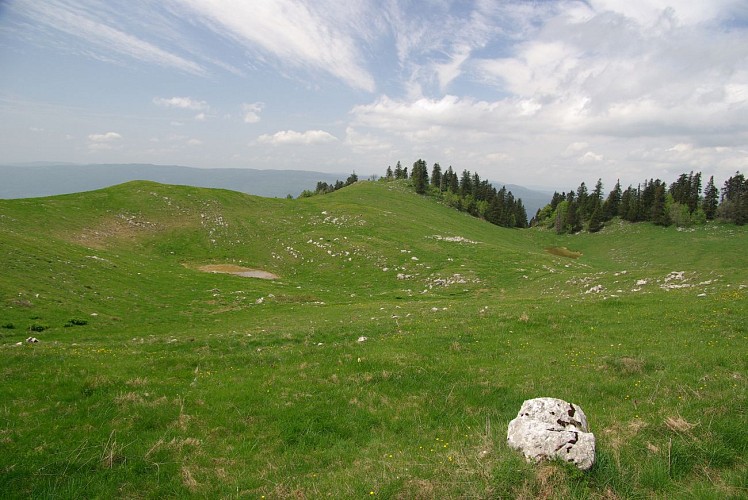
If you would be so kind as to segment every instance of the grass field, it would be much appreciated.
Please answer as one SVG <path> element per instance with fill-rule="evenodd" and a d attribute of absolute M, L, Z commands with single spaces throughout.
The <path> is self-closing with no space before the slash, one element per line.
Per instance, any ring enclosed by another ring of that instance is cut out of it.
<path fill-rule="evenodd" d="M 295 498 L 635 498 L 639 497 L 742 498 L 748 497 L 748 229 L 714 222 L 688 231 L 614 221 L 600 233 L 559 236 L 547 231 L 502 229 L 422 198 L 398 183 L 362 182 L 329 195 L 296 200 L 258 198 L 233 192 L 135 182 L 99 191 L 40 199 L 0 200 L 0 357 L 0 491 L 3 497 L 66 498 L 120 497 Z M 505 444 L 507 425 L 526 398 L 554 396 L 581 405 L 597 438 L 597 464 L 585 474 L 558 463 L 529 464 Z M 206 265 L 240 266 L 274 273 L 279 279 L 268 280 L 199 271 Z"/>

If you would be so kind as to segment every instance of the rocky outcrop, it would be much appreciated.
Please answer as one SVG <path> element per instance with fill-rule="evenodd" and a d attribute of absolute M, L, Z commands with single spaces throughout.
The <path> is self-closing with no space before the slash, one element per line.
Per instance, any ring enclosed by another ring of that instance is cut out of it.
<path fill-rule="evenodd" d="M 572 463 L 582 470 L 588 470 L 593 466 L 595 459 L 595 437 L 589 430 L 585 414 L 579 406 L 559 399 L 546 397 L 528 400 L 524 402 L 516 418 L 508 424 L 507 441 L 509 446 L 522 452 L 528 460 L 536 461 L 556 458 Z"/>

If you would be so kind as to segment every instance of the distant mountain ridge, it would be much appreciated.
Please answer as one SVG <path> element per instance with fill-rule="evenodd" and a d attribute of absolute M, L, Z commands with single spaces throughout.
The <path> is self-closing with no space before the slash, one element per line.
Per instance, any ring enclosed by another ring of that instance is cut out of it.
<path fill-rule="evenodd" d="M 285 197 L 289 194 L 295 198 L 304 190 L 314 190 L 318 181 L 333 183 L 337 180 L 345 180 L 351 172 L 335 174 L 310 171 L 288 170 L 267 170 L 243 168 L 198 168 L 174 165 L 134 164 L 79 164 L 59 162 L 36 162 L 24 164 L 0 165 L 0 199 L 30 198 L 66 194 L 99 189 L 134 180 L 148 180 L 165 184 L 186 185 L 198 187 L 227 189 L 265 197 Z M 536 210 L 549 202 L 551 194 L 532 190 L 516 185 L 506 185 L 516 198 L 521 198 L 529 217 L 535 216 Z M 499 188 L 505 184 L 490 181 Z"/>
<path fill-rule="evenodd" d="M 234 169 L 228 168 L 206 169 L 172 165 L 132 164 L 91 164 L 36 163 L 24 165 L 0 165 L 0 198 L 25 198 L 47 196 L 94 190 L 134 180 L 148 180 L 166 184 L 187 185 L 198 187 L 229 189 L 250 194 L 267 197 L 297 196 L 305 189 L 313 189 L 318 181 L 334 182 L 349 175 L 303 171 L 281 170 Z"/>

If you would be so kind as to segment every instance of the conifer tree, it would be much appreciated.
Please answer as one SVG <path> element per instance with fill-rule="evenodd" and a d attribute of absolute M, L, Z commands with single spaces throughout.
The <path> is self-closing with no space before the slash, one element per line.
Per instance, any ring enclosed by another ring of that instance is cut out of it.
<path fill-rule="evenodd" d="M 394 173 L 394 178 L 398 180 L 403 178 L 403 169 L 400 161 L 398 161 L 395 168 Z"/>
<path fill-rule="evenodd" d="M 704 197 L 702 203 L 702 208 L 706 216 L 707 220 L 713 220 L 716 215 L 719 202 L 719 189 L 715 187 L 713 175 L 711 176 L 704 190 Z"/>
<path fill-rule="evenodd" d="M 411 172 L 411 179 L 415 189 L 418 194 L 425 194 L 428 186 L 428 176 L 427 165 L 425 161 L 420 159 L 413 164 Z"/>
<path fill-rule="evenodd" d="M 431 185 L 441 190 L 442 180 L 442 175 L 441 168 L 439 163 L 434 163 L 431 176 Z"/>
<path fill-rule="evenodd" d="M 670 224 L 670 222 L 666 208 L 666 195 L 665 184 L 658 181 L 654 183 L 652 200 L 651 204 L 649 221 L 650 219 L 654 224 L 666 226 Z"/>
<path fill-rule="evenodd" d="M 604 204 L 603 217 L 604 220 L 610 220 L 615 216 L 620 215 L 619 210 L 621 202 L 622 192 L 620 182 L 618 179 L 613 190 L 611 190 Z"/>
<path fill-rule="evenodd" d="M 452 169 L 450 165 L 449 169 L 451 173 L 450 182 L 449 180 L 448 188 L 451 192 L 457 194 L 459 190 L 458 176 L 457 175 Z"/>
<path fill-rule="evenodd" d="M 459 193 L 462 197 L 466 197 L 468 195 L 472 194 L 472 179 L 470 171 L 464 169 L 460 177 L 459 188 Z"/>
<path fill-rule="evenodd" d="M 600 231 L 603 227 L 602 212 L 603 212 L 601 203 L 597 202 L 594 208 L 589 221 L 588 232 L 593 233 Z"/>

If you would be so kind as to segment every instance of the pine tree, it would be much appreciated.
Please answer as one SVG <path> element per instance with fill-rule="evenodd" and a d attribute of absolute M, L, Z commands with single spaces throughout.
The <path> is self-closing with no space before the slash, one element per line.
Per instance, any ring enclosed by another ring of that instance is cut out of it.
<path fill-rule="evenodd" d="M 689 194 L 687 202 L 688 207 L 690 212 L 692 213 L 698 208 L 701 191 L 701 172 L 693 174 L 689 177 Z"/>
<path fill-rule="evenodd" d="M 431 185 L 441 190 L 442 182 L 442 174 L 440 164 L 436 162 L 433 166 L 431 177 Z"/>
<path fill-rule="evenodd" d="M 583 181 L 577 189 L 576 197 L 577 205 L 579 213 L 580 218 L 587 218 L 592 210 L 589 210 L 589 194 L 586 185 Z"/>
<path fill-rule="evenodd" d="M 566 214 L 565 225 L 570 233 L 574 233 L 579 232 L 582 228 L 582 219 L 580 211 L 578 202 L 572 200 L 568 205 L 567 213 Z"/>
<path fill-rule="evenodd" d="M 466 197 L 468 195 L 472 194 L 472 179 L 470 171 L 466 170 L 463 170 L 460 179 L 459 189 L 459 193 L 462 197 Z"/>
<path fill-rule="evenodd" d="M 739 172 L 735 172 L 737 173 L 726 181 L 722 190 L 722 200 L 719 207 L 720 218 L 733 222 L 738 225 L 742 225 L 748 222 L 748 180 Z"/>
<path fill-rule="evenodd" d="M 397 181 L 398 180 L 403 178 L 403 169 L 400 161 L 398 161 L 395 168 L 394 173 L 394 177 Z"/>
<path fill-rule="evenodd" d="M 704 190 L 704 197 L 702 201 L 702 208 L 706 216 L 707 220 L 713 220 L 716 215 L 719 202 L 719 189 L 715 187 L 713 175 L 711 176 Z"/>
<path fill-rule="evenodd" d="M 410 176 L 417 194 L 425 194 L 428 186 L 428 174 L 426 162 L 420 158 L 413 164 Z"/>
<path fill-rule="evenodd" d="M 666 208 L 666 195 L 665 184 L 658 181 L 654 182 L 653 195 L 651 205 L 649 218 L 654 224 L 666 226 L 670 224 L 670 220 Z"/>
<path fill-rule="evenodd" d="M 622 192 L 620 182 L 620 180 L 617 180 L 615 187 L 609 194 L 603 206 L 603 220 L 610 220 L 615 216 L 620 215 L 619 210 L 621 202 Z"/>
<path fill-rule="evenodd" d="M 386 180 L 391 180 L 393 177 L 393 172 L 391 166 L 388 166 L 386 173 L 386 177 L 385 175 Z"/>
<path fill-rule="evenodd" d="M 451 166 L 450 165 L 449 169 L 452 173 L 448 187 L 449 190 L 453 193 L 458 194 L 459 190 L 459 185 L 458 178 L 457 174 L 453 171 Z"/>
<path fill-rule="evenodd" d="M 588 229 L 589 233 L 594 233 L 599 231 L 603 228 L 602 213 L 603 212 L 601 203 L 598 201 L 595 205 L 590 218 Z"/>

